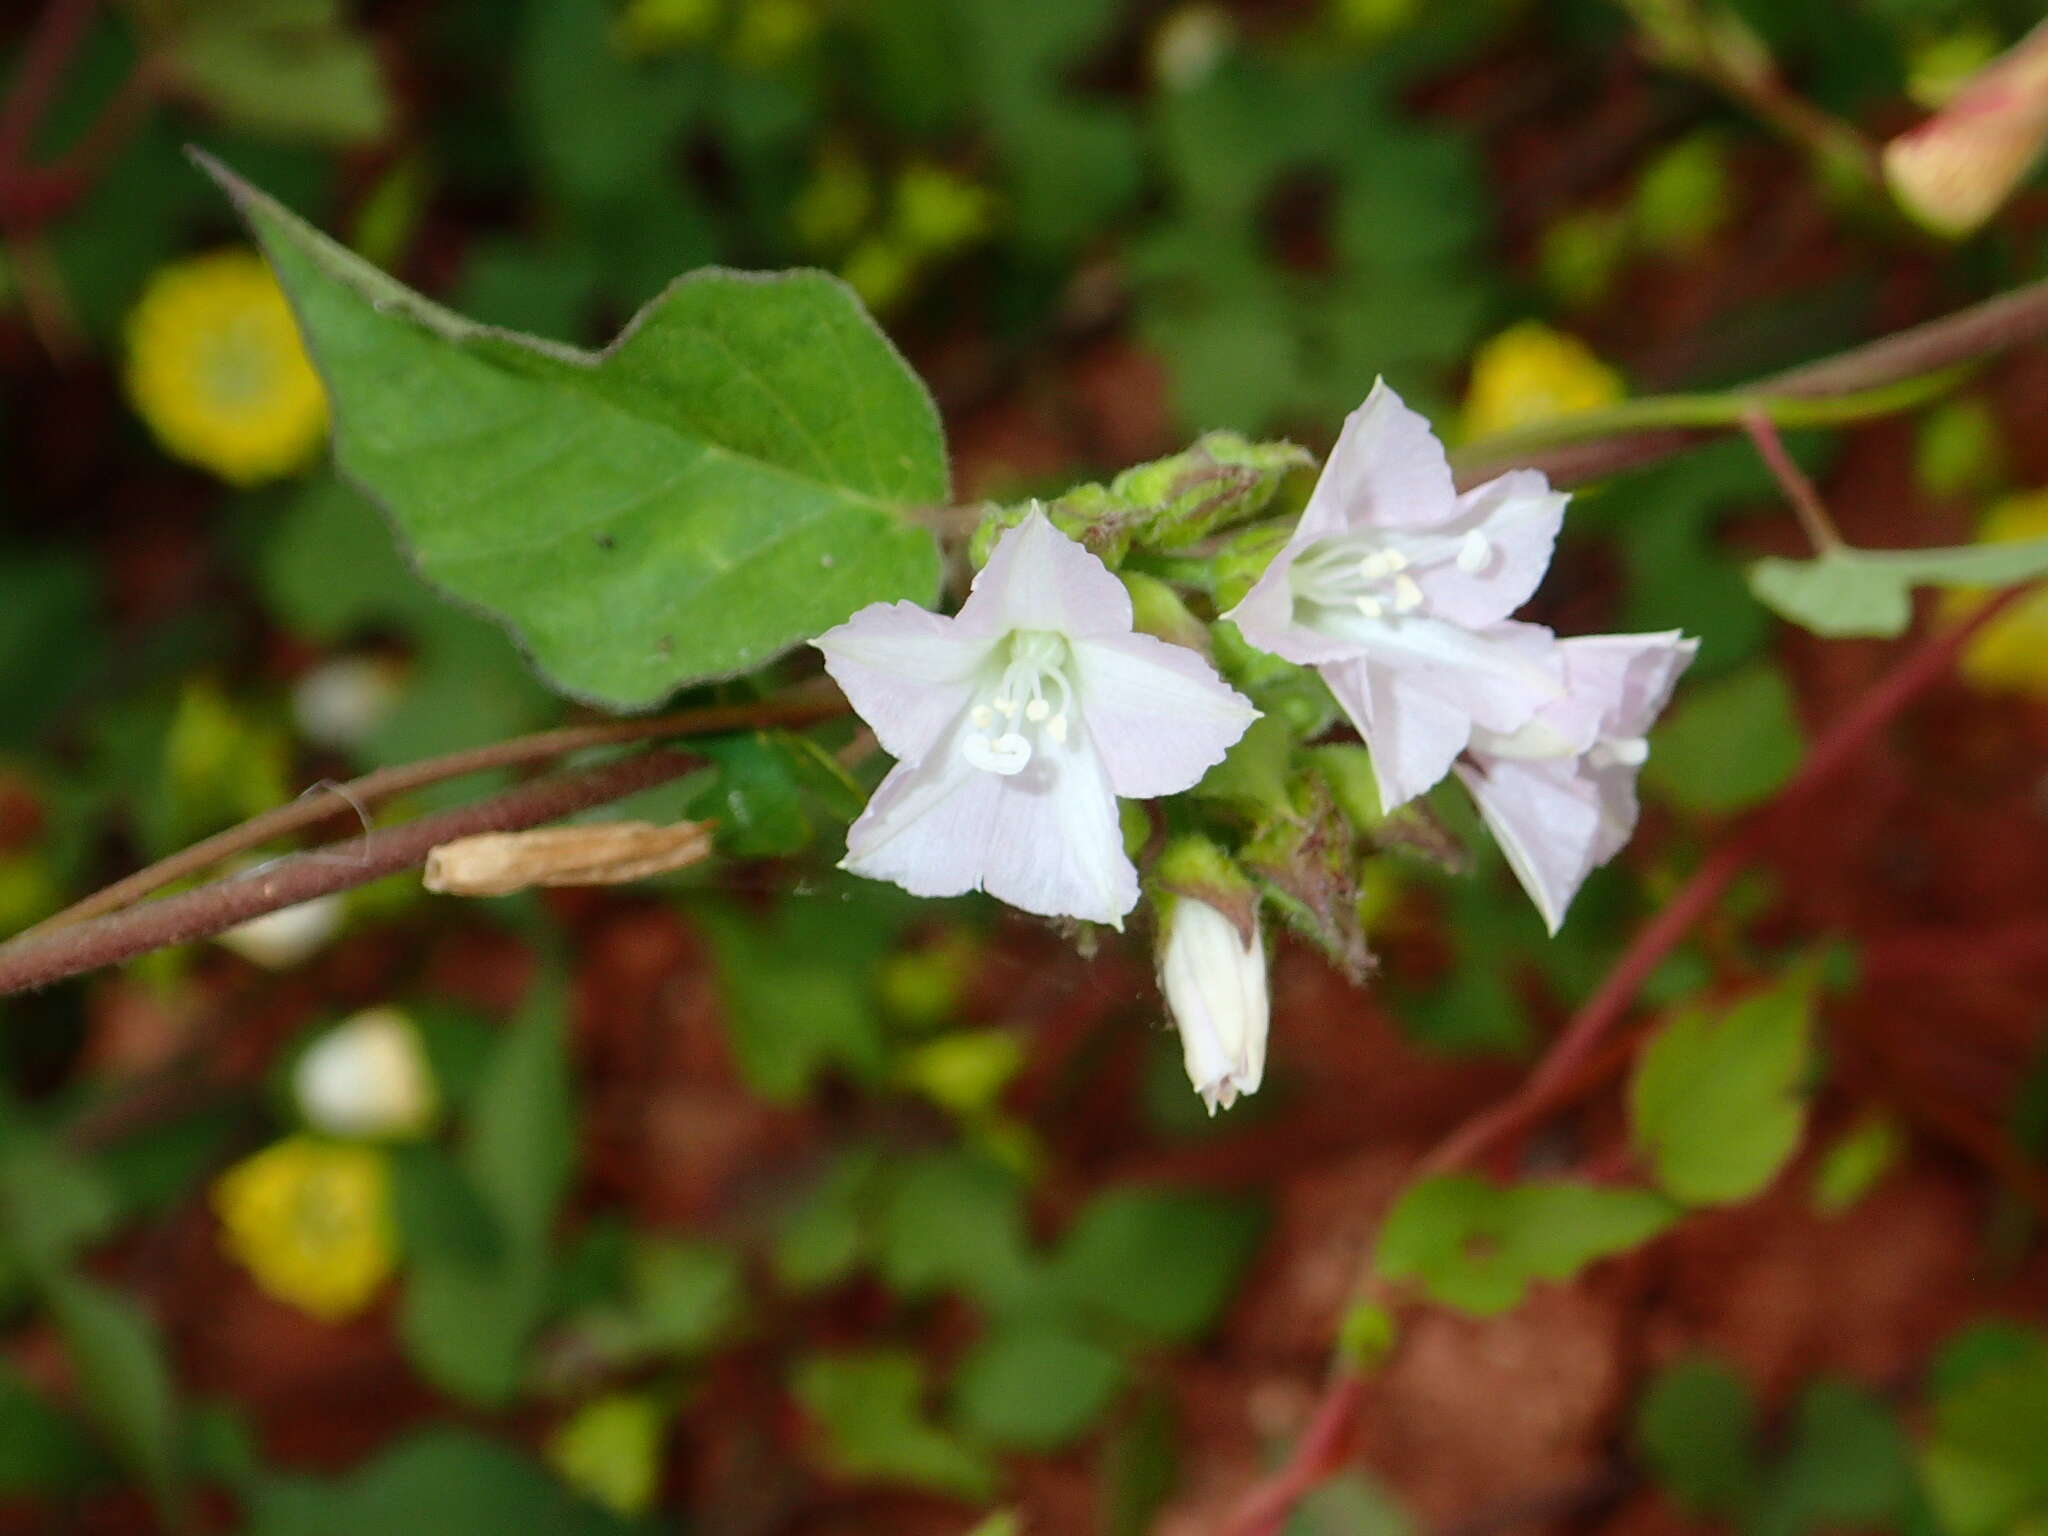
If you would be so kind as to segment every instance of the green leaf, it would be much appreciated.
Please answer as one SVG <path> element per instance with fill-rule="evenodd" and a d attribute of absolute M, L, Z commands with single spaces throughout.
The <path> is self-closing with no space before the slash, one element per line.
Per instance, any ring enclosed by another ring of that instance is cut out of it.
<path fill-rule="evenodd" d="M 82 1248 L 111 1231 L 119 1214 L 114 1189 L 97 1169 L 68 1152 L 43 1132 L 25 1125 L 0 1125 L 0 1252 L 36 1275 L 62 1269 Z"/>
<path fill-rule="evenodd" d="M 574 1495 L 534 1462 L 470 1430 L 439 1427 L 419 1431 L 397 1442 L 367 1466 L 339 1479 L 273 1476 L 260 1481 L 250 1493 L 253 1519 L 249 1536 L 347 1536 L 373 1531 L 379 1536 L 499 1536 L 514 1530 L 526 1536 L 622 1536 L 629 1527 L 611 1514 Z"/>
<path fill-rule="evenodd" d="M 1147 1339 L 1170 1343 L 1192 1342 L 1210 1328 L 1228 1301 L 1256 1250 L 1264 1225 L 1263 1212 L 1251 1202 L 1183 1191 L 1128 1189 L 1113 1190 L 1092 1200 L 1063 1236 L 1052 1262 L 1050 1280 L 1059 1295 L 1103 1321 L 1125 1327 Z"/>
<path fill-rule="evenodd" d="M 910 1158 L 889 1169 L 876 1237 L 878 1268 L 886 1284 L 905 1297 L 925 1296 L 955 1287 L 996 1308 L 1022 1300 L 1030 1284 L 1032 1268 L 1021 1191 L 1016 1177 L 990 1161 L 966 1152 L 941 1152 Z"/>
<path fill-rule="evenodd" d="M 848 1277 L 861 1261 L 868 1241 L 868 1203 L 875 1183 L 878 1159 L 870 1148 L 856 1148 L 840 1156 L 812 1189 L 786 1214 L 774 1248 L 772 1262 L 777 1279 L 784 1287 L 799 1293 L 834 1284 Z"/>
<path fill-rule="evenodd" d="M 1691 689 L 1653 734 L 1643 782 L 1658 795 L 1686 811 L 1715 814 L 1739 811 L 1767 799 L 1792 776 L 1804 749 L 1789 683 L 1775 663 L 1760 662 Z"/>
<path fill-rule="evenodd" d="M 1687 1205 L 1724 1205 L 1748 1200 L 1768 1186 L 1798 1146 L 1804 1126 L 1804 1108 L 1799 1092 L 1808 1069 L 1812 1005 L 1811 985 L 1803 975 L 1745 999 L 1720 1015 L 1697 1009 L 1681 1013 L 1652 1038 L 1639 1057 L 1631 1084 L 1629 1109 L 1633 1140 L 1664 1191 Z"/>
<path fill-rule="evenodd" d="M 760 921 L 722 904 L 699 903 L 694 914 L 716 953 L 729 1037 L 740 1069 L 753 1091 L 779 1103 L 800 1098 L 819 1074 L 836 1065 L 862 1080 L 879 1081 L 888 1066 L 882 1019 L 876 996 L 876 979 L 901 909 L 871 895 L 871 887 L 853 904 L 812 895 L 790 898 Z"/>
<path fill-rule="evenodd" d="M 523 1376 L 525 1349 L 547 1303 L 553 1223 L 573 1172 L 574 1124 L 561 1017 L 566 999 L 555 977 L 544 974 L 498 1044 L 474 1099 L 469 1132 L 461 1151 L 461 1167 L 503 1243 L 494 1256 L 453 1244 L 415 1254 L 400 1317 L 400 1331 L 410 1359 L 438 1387 L 473 1403 L 496 1406 L 512 1399 Z"/>
<path fill-rule="evenodd" d="M 1086 1433 L 1106 1410 L 1127 1376 L 1117 1354 L 1054 1323 L 1025 1322 L 999 1328 L 977 1343 L 962 1361 L 952 1389 L 955 1410 L 966 1427 L 998 1446 L 1036 1452 L 1056 1452 Z"/>
<path fill-rule="evenodd" d="M 0 1365 L 0 1500 L 70 1490 L 102 1469 L 103 1461 L 97 1450 L 68 1417 L 47 1405 L 5 1365 Z"/>
<path fill-rule="evenodd" d="M 336 461 L 384 506 L 422 576 L 507 624 L 558 689 L 617 709 L 651 706 L 685 684 L 750 670 L 877 600 L 934 598 L 939 570 L 935 540 L 904 509 L 944 501 L 948 484 L 940 429 L 929 396 L 841 282 L 823 274 L 699 271 L 673 284 L 601 355 L 478 326 L 402 287 L 213 162 L 203 162 L 240 207 L 277 270 L 334 402 Z"/>
<path fill-rule="evenodd" d="M 190 18 L 158 46 L 157 53 L 176 85 L 233 126 L 269 136 L 348 144 L 379 138 L 392 116 L 371 42 L 350 30 L 336 0 L 208 0 L 187 7 Z"/>
<path fill-rule="evenodd" d="M 1770 557 L 1757 561 L 1749 570 L 1749 582 L 1757 599 L 1788 620 L 1824 637 L 1894 637 L 1904 632 L 1911 619 L 1913 588 L 1925 585 L 1945 587 L 2002 587 L 2048 575 L 2048 537 L 1930 549 L 1890 550 L 1834 549 L 1809 562 Z"/>
<path fill-rule="evenodd" d="M 1751 1518 L 1744 1524 L 1748 1536 L 1801 1536 L 1805 1533 L 1850 1530 L 1898 1530 L 1915 1491 L 1909 1446 L 1897 1421 L 1882 1402 L 1863 1389 L 1842 1381 L 1821 1379 L 1805 1388 L 1796 1410 L 1792 1444 L 1784 1459 L 1767 1474 Z"/>
<path fill-rule="evenodd" d="M 1746 1506 L 1759 1481 L 1754 1402 L 1744 1381 L 1727 1367 L 1709 1359 L 1692 1359 L 1669 1366 L 1654 1379 L 1637 1406 L 1634 1430 L 1636 1444 L 1661 1485 L 1693 1512 L 1705 1515 L 1732 1515 Z"/>
<path fill-rule="evenodd" d="M 52 1277 L 44 1287 L 44 1300 L 77 1373 L 85 1405 L 113 1448 L 161 1504 L 174 1505 L 180 1493 L 179 1418 L 168 1360 L 157 1330 L 126 1296 L 76 1275 L 67 1273 Z"/>
<path fill-rule="evenodd" d="M 1897 1122 L 1882 1114 L 1872 1114 L 1839 1136 L 1826 1150 L 1813 1174 L 1812 1205 L 1822 1216 L 1837 1216 L 1853 1208 L 1885 1177 L 1906 1151 L 1905 1137 Z"/>
<path fill-rule="evenodd" d="M 1390 1212 L 1381 1230 L 1374 1262 L 1380 1274 L 1390 1280 L 1414 1279 L 1438 1303 L 1481 1315 L 1498 1314 L 1518 1305 L 1534 1281 L 1568 1281 L 1592 1261 L 1631 1249 L 1658 1234 L 1677 1220 L 1679 1209 L 1656 1193 L 1565 1182 L 1526 1183 L 1502 1186 L 1466 1174 L 1430 1178 L 1409 1188 Z"/>
<path fill-rule="evenodd" d="M 2048 1512 L 2048 1442 L 2039 1427 L 2048 1423 L 2048 1339 L 2036 1333 L 2023 1342 L 2009 1335 L 1978 1351 L 1983 1358 L 1974 1370 L 1955 1370 L 1934 1404 L 1934 1428 L 1923 1453 L 1921 1468 L 1927 1494 L 1950 1536 L 1995 1536 L 2015 1529 L 2023 1516 Z"/>
<path fill-rule="evenodd" d="M 923 1407 L 924 1385 L 919 1360 L 908 1352 L 874 1351 L 812 1357 L 798 1364 L 792 1382 L 792 1393 L 817 1428 L 825 1461 L 837 1473 L 854 1479 L 903 1484 L 977 1500 L 987 1498 L 995 1483 L 995 1469 L 988 1457 L 930 1422 Z"/>

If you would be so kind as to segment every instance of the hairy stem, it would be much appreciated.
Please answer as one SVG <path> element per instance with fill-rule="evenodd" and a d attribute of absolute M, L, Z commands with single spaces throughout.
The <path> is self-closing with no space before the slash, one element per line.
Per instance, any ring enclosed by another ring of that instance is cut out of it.
<path fill-rule="evenodd" d="M 0 945 L 0 954 L 49 932 L 127 906 L 164 886 L 292 832 L 426 786 L 467 775 L 554 758 L 589 748 L 764 727 L 804 725 L 845 712 L 845 702 L 828 680 L 821 679 L 758 703 L 712 706 L 648 718 L 600 722 L 537 733 L 410 764 L 381 769 L 342 784 L 317 786 L 296 800 L 208 838 L 109 885 Z"/>
<path fill-rule="evenodd" d="M 1856 420 L 1915 405 L 1948 387 L 1953 377 L 1945 372 L 2048 336 L 2048 278 L 1950 315 L 1721 394 L 1653 397 L 1473 442 L 1453 456 L 1461 485 L 1471 486 L 1517 466 L 1541 469 L 1556 486 L 1568 487 L 1653 464 L 1697 444 L 1702 430 L 1739 425 L 1745 413 L 1759 408 L 1780 428 L 1829 424 L 1828 412 L 1840 410 L 1833 422 Z"/>
<path fill-rule="evenodd" d="M 520 786 L 493 797 L 319 849 L 287 856 L 246 872 L 143 906 L 80 923 L 61 931 L 0 950 L 0 996 L 27 990 L 160 948 L 211 936 L 270 912 L 352 888 L 423 863 L 434 846 L 477 833 L 522 830 L 668 782 L 697 766 L 697 758 L 658 750 Z"/>

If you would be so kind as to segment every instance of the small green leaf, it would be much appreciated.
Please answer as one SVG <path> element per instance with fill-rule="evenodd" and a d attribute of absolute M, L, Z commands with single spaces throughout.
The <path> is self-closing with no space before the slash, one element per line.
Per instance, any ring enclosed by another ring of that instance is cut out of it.
<path fill-rule="evenodd" d="M 103 1468 L 103 1457 L 68 1416 L 47 1405 L 5 1365 L 0 1365 L 0 1500 L 61 1492 L 71 1489 Z"/>
<path fill-rule="evenodd" d="M 953 1403 L 964 1425 L 998 1446 L 1036 1452 L 1056 1452 L 1091 1429 L 1126 1378 L 1125 1367 L 1114 1353 L 1053 1323 L 1026 1322 L 999 1328 L 977 1344 L 962 1361 L 953 1386 Z"/>
<path fill-rule="evenodd" d="M 890 1170 L 877 1236 L 879 1269 L 885 1282 L 900 1294 L 913 1297 L 955 1287 L 996 1308 L 1020 1300 L 1030 1283 L 1031 1262 L 1020 1186 L 1014 1176 L 991 1162 L 960 1151 L 915 1157 Z"/>
<path fill-rule="evenodd" d="M 350 145 L 382 136 L 390 120 L 390 106 L 369 40 L 351 30 L 336 0 L 209 0 L 185 7 L 189 19 L 160 44 L 157 54 L 174 84 L 234 126 L 265 135 Z"/>
<path fill-rule="evenodd" d="M 1684 1012 L 1662 1028 L 1641 1052 L 1632 1081 L 1629 1107 L 1633 1139 L 1664 1191 L 1689 1206 L 1733 1204 L 1753 1197 L 1768 1185 L 1797 1148 L 1804 1126 L 1804 1107 L 1798 1094 L 1808 1068 L 1812 1002 L 1810 983 L 1802 976 L 1750 997 L 1719 1015 L 1699 1010 Z"/>
<path fill-rule="evenodd" d="M 1809 562 L 1767 557 L 1750 567 L 1749 582 L 1758 599 L 1783 617 L 1825 637 L 1895 637 L 1904 631 L 1911 619 L 1911 593 L 1916 586 L 1995 587 L 2012 585 L 2048 574 L 2048 537 L 1940 548 L 1907 550 L 1834 549 Z"/>
<path fill-rule="evenodd" d="M 340 1536 L 344 1533 L 374 1532 L 381 1536 L 499 1536 L 514 1530 L 525 1536 L 623 1536 L 628 1527 L 616 1517 L 573 1494 L 534 1462 L 471 1430 L 437 1426 L 413 1433 L 393 1444 L 368 1465 L 340 1479 L 274 1475 L 261 1479 L 250 1492 L 251 1536 Z"/>
<path fill-rule="evenodd" d="M 763 275 L 705 269 L 673 284 L 601 356 L 474 324 L 402 287 L 210 160 L 206 166 L 239 205 L 278 272 L 333 400 L 338 464 L 386 508 L 422 576 L 506 623 L 561 691 L 617 708 L 649 707 L 687 683 L 746 672 L 877 600 L 934 598 L 939 574 L 936 541 L 905 510 L 944 501 L 948 483 L 940 429 L 929 396 L 841 282 L 818 272 Z"/>
<path fill-rule="evenodd" d="M 1652 736 L 1650 757 L 1644 771 L 1644 784 L 1663 798 L 1690 812 L 1717 814 L 1741 810 L 1765 800 L 1790 778 L 1804 750 L 1789 683 L 1775 664 L 1760 662 L 1692 689 Z"/>
<path fill-rule="evenodd" d="M 461 1148 L 461 1168 L 502 1242 L 491 1256 L 474 1244 L 434 1247 L 414 1254 L 399 1322 L 408 1357 L 430 1381 L 464 1400 L 494 1406 L 511 1400 L 523 1376 L 526 1347 L 547 1303 L 552 1227 L 573 1171 L 574 1129 L 561 1015 L 566 1001 L 556 978 L 545 974 L 498 1042 L 475 1096 L 468 1135 Z"/>
<path fill-rule="evenodd" d="M 1813 1175 L 1812 1204 L 1822 1216 L 1838 1216 L 1857 1205 L 1897 1163 L 1907 1146 L 1902 1131 L 1896 1122 L 1883 1114 L 1872 1114 L 1837 1138 L 1822 1157 Z"/>
<path fill-rule="evenodd" d="M 833 1470 L 849 1478 L 904 1484 L 977 1500 L 986 1498 L 995 1484 L 995 1468 L 987 1456 L 931 1423 L 924 1410 L 924 1382 L 918 1357 L 901 1351 L 873 1351 L 812 1357 L 797 1365 L 791 1392 L 817 1427 L 824 1459 Z"/>
<path fill-rule="evenodd" d="M 1915 1491 L 1908 1441 L 1892 1413 L 1868 1391 L 1846 1382 L 1824 1378 L 1811 1383 L 1801 1395 L 1795 1415 L 1792 1443 L 1784 1458 L 1766 1475 L 1746 1529 L 1750 1536 L 1801 1536 L 1805 1533 L 1848 1530 L 1898 1530 Z"/>
<path fill-rule="evenodd" d="M 1660 1483 L 1680 1502 L 1701 1515 L 1733 1515 L 1748 1504 L 1759 1479 L 1754 1402 L 1744 1380 L 1716 1361 L 1695 1358 L 1669 1366 L 1654 1379 L 1636 1408 L 1634 1440 Z"/>
<path fill-rule="evenodd" d="M 1980 1330 L 1973 1344 L 1974 1361 L 1951 1362 L 1934 1405 L 1934 1427 L 1923 1453 L 1921 1468 L 1928 1497 L 1951 1536 L 1996 1536 L 2015 1529 L 2022 1516 L 2048 1511 L 2048 1440 L 2040 1431 L 2048 1421 L 2048 1338 L 2002 1330 L 1995 1337 Z"/>
<path fill-rule="evenodd" d="M 1453 1175 L 1428 1179 L 1409 1188 L 1386 1217 L 1374 1257 L 1379 1274 L 1390 1280 L 1415 1279 L 1436 1302 L 1480 1315 L 1498 1314 L 1517 1306 L 1535 1280 L 1568 1281 L 1590 1262 L 1636 1247 L 1674 1223 L 1679 1208 L 1652 1192 L 1561 1182 L 1497 1185 L 1473 1176 Z"/>
<path fill-rule="evenodd" d="M 64 1272 L 48 1280 L 43 1296 L 77 1373 L 86 1406 L 112 1446 L 161 1504 L 176 1504 L 182 1475 L 179 1454 L 179 1417 L 168 1360 L 156 1328 L 126 1296 L 76 1275 Z"/>
<path fill-rule="evenodd" d="M 1264 1226 L 1263 1214 L 1255 1204 L 1191 1192 L 1126 1188 L 1112 1191 L 1091 1201 L 1065 1234 L 1052 1261 L 1051 1282 L 1058 1294 L 1100 1319 L 1161 1342 L 1189 1342 L 1201 1336 L 1218 1318 L 1255 1252 Z"/>

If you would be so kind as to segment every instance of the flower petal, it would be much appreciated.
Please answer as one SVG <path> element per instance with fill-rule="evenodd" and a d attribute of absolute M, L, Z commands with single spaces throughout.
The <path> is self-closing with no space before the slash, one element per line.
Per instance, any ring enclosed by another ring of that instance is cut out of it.
<path fill-rule="evenodd" d="M 1130 631 L 1133 621 L 1132 603 L 1123 585 L 1101 560 L 1054 527 L 1042 510 L 1034 507 L 1021 524 L 1001 535 L 985 567 L 976 576 L 958 620 L 973 633 L 997 633 L 1010 630 L 1053 631 L 1073 638 Z"/>
<path fill-rule="evenodd" d="M 1038 752 L 1021 771 L 1006 776 L 977 768 L 958 750 L 958 726 L 920 761 L 897 764 L 849 831 L 844 869 L 897 884 L 917 896 L 952 896 L 979 889 L 1022 909 L 1048 916 L 1071 916 L 1117 926 L 1138 900 L 1136 872 L 1125 854 L 1115 800 L 1084 723 L 1062 749 Z"/>
<path fill-rule="evenodd" d="M 1391 811 L 1440 782 L 1471 737 L 1471 716 L 1426 688 L 1416 688 L 1400 671 L 1368 660 L 1356 660 L 1323 667 L 1323 677 L 1369 747 L 1384 811 Z"/>
<path fill-rule="evenodd" d="M 1207 660 L 1193 650 L 1140 633 L 1084 639 L 1072 644 L 1080 707 L 1115 793 L 1126 798 L 1151 798 L 1187 790 L 1218 762 L 1260 714 L 1249 701 L 1226 684 Z"/>
<path fill-rule="evenodd" d="M 997 637 L 963 632 L 958 622 L 903 601 L 871 604 L 811 643 L 824 653 L 826 669 L 887 752 L 900 759 L 915 760 L 925 755 L 972 700 L 976 677 L 997 645 Z"/>
<path fill-rule="evenodd" d="M 1575 695 L 1582 690 L 1581 677 L 1587 677 L 1594 691 L 1604 702 L 1603 734 L 1625 737 L 1645 735 L 1666 705 L 1678 679 L 1697 653 L 1698 641 L 1675 630 L 1644 634 L 1573 637 L 1560 645 L 1566 661 L 1568 686 Z"/>
<path fill-rule="evenodd" d="M 1529 599 L 1549 566 L 1569 495 L 1551 491 L 1545 477 L 1538 471 L 1517 469 L 1460 496 L 1456 516 L 1440 530 L 1473 552 L 1463 559 L 1439 560 L 1415 573 L 1433 615 L 1478 628 L 1504 618 Z"/>
<path fill-rule="evenodd" d="M 1457 494 L 1444 449 L 1426 418 L 1407 407 L 1383 379 L 1376 381 L 1365 402 L 1348 416 L 1303 514 L 1303 527 L 1316 527 L 1318 537 L 1350 528 L 1420 528 L 1442 523 L 1457 511 Z M 1332 510 L 1341 515 L 1341 522 L 1331 519 Z"/>
<path fill-rule="evenodd" d="M 1592 784 L 1575 775 L 1567 762 L 1493 761 L 1484 770 L 1462 763 L 1457 771 L 1516 876 L 1534 902 L 1551 935 L 1562 925 L 1567 907 L 1595 863 L 1593 852 L 1602 819 Z"/>

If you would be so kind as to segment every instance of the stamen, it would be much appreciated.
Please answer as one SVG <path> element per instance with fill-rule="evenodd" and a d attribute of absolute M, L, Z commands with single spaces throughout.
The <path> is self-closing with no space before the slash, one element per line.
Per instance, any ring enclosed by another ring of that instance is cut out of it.
<path fill-rule="evenodd" d="M 994 722 L 994 713 L 986 704 L 977 704 L 970 712 L 970 719 L 973 725 L 985 732 Z"/>
<path fill-rule="evenodd" d="M 1067 741 L 1069 728 L 1066 714 L 1062 712 L 1054 715 L 1044 723 L 1045 734 L 1056 744 L 1063 744 Z"/>
<path fill-rule="evenodd" d="M 1016 701 L 1006 695 L 999 695 L 992 701 L 995 710 L 1006 718 L 1014 718 L 1019 711 L 1019 707 Z"/>
<path fill-rule="evenodd" d="M 1409 613 L 1423 605 L 1424 593 L 1414 578 L 1404 573 L 1396 577 L 1394 583 L 1394 608 L 1397 613 Z"/>
<path fill-rule="evenodd" d="M 1027 721 L 1034 723 L 1043 722 L 1052 712 L 1051 707 L 1043 697 L 1032 698 L 1024 710 L 1024 716 Z"/>
<path fill-rule="evenodd" d="M 1633 767 L 1639 766 L 1646 761 L 1648 754 L 1648 742 L 1642 737 L 1625 738 L 1603 738 L 1594 751 L 1611 764 Z"/>
<path fill-rule="evenodd" d="M 992 741 L 987 735 L 976 732 L 964 737 L 961 744 L 962 755 L 975 767 L 1005 776 L 1014 775 L 1027 765 L 1032 755 L 1029 743 L 1014 731 Z"/>
<path fill-rule="evenodd" d="M 1362 596 L 1354 600 L 1357 610 L 1367 619 L 1378 619 L 1384 616 L 1385 605 L 1376 598 Z"/>
<path fill-rule="evenodd" d="M 1487 565 L 1493 554 L 1491 541 L 1479 529 L 1472 529 L 1463 537 L 1454 562 L 1458 569 L 1468 575 L 1475 575 Z"/>

